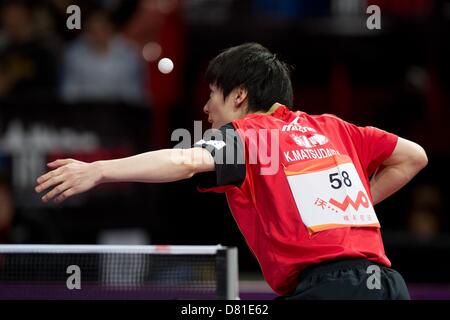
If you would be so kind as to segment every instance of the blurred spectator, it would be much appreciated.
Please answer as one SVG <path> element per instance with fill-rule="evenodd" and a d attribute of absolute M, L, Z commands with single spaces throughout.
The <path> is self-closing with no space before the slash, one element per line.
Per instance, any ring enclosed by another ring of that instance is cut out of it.
<path fill-rule="evenodd" d="M 14 243 L 62 243 L 62 237 L 59 228 L 56 224 L 57 220 L 49 212 L 41 210 L 20 209 L 20 205 L 16 205 L 17 195 L 11 184 L 11 164 L 8 156 L 2 156 L 0 151 L 0 244 L 5 243 L 9 244 Z"/>
<path fill-rule="evenodd" d="M 73 40 L 80 35 L 81 31 L 77 29 L 68 29 L 66 25 L 69 15 L 67 12 L 67 8 L 72 5 L 77 5 L 81 10 L 82 29 L 84 26 L 84 17 L 90 12 L 99 8 L 102 8 L 110 12 L 114 23 L 120 28 L 126 23 L 134 13 L 139 2 L 139 0 L 71 0 L 34 0 L 39 3 L 40 15 L 45 15 L 50 17 L 47 21 L 47 26 L 45 26 L 58 34 L 65 42 Z"/>
<path fill-rule="evenodd" d="M 330 5 L 329 0 L 317 0 L 313 1 L 303 0 L 254 0 L 254 12 L 255 14 L 273 18 L 293 18 L 315 16 L 324 16 L 328 14 Z"/>
<path fill-rule="evenodd" d="M 151 130 L 154 146 L 167 147 L 167 143 L 170 139 L 170 113 L 177 104 L 182 103 L 185 107 L 185 102 L 181 102 L 184 88 L 184 68 L 186 55 L 187 39 L 186 31 L 188 27 L 185 22 L 182 10 L 182 0 L 169 0 L 165 1 L 155 0 L 141 0 L 138 9 L 126 27 L 124 33 L 141 47 L 144 58 L 148 63 L 145 69 L 147 77 L 152 80 L 146 85 L 146 91 L 151 94 L 152 102 L 152 113 L 158 116 L 152 117 Z M 173 62 L 175 68 L 168 74 L 161 73 L 157 67 L 159 59 L 164 57 L 170 58 Z"/>
<path fill-rule="evenodd" d="M 55 53 L 45 41 L 37 36 L 35 21 L 33 19 L 33 10 L 25 1 L 5 1 L 1 7 L 1 20 L 2 28 L 0 31 L 0 97 L 24 97 L 28 98 L 41 97 L 55 94 L 57 67 L 55 63 L 56 57 Z"/>
<path fill-rule="evenodd" d="M 8 187 L 4 184 L 0 184 L 0 243 L 6 243 L 9 236 L 12 220 L 14 213 L 14 209 L 12 204 L 11 193 Z"/>
<path fill-rule="evenodd" d="M 437 1 L 421 0 L 416 0 L 412 1 L 408 0 L 367 0 L 367 6 L 374 5 L 378 5 L 383 13 L 394 16 L 411 17 L 429 16 L 433 12 L 433 7 Z"/>
<path fill-rule="evenodd" d="M 0 243 L 5 243 L 9 237 L 11 227 L 14 215 L 14 204 L 11 190 L 3 175 L 0 175 Z"/>
<path fill-rule="evenodd" d="M 144 98 L 144 86 L 141 72 L 142 68 L 139 54 L 133 44 L 117 33 L 109 15 L 106 11 L 96 10 L 86 17 L 84 32 L 66 51 L 64 65 L 62 95 L 65 100 L 70 102 L 91 101 L 118 101 L 130 103 L 141 103 Z"/>
<path fill-rule="evenodd" d="M 408 225 L 410 233 L 419 240 L 430 240 L 439 235 L 442 221 L 440 214 L 442 207 L 442 201 L 440 192 L 438 188 L 434 186 L 424 185 L 416 187 L 413 193 L 412 206 L 412 211 L 408 218 Z"/>

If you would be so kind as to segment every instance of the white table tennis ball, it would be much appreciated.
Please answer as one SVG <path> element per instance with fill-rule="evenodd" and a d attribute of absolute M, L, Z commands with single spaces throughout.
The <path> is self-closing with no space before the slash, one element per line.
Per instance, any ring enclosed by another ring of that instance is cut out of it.
<path fill-rule="evenodd" d="M 167 58 L 162 58 L 158 63 L 158 68 L 161 73 L 166 74 L 170 73 L 173 70 L 174 66 L 174 65 L 171 59 Z"/>

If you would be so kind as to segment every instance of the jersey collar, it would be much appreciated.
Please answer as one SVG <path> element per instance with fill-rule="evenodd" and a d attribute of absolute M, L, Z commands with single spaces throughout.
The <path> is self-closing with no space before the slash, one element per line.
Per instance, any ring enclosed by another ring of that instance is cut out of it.
<path fill-rule="evenodd" d="M 247 115 L 245 118 L 253 118 L 254 116 L 261 115 L 271 115 L 276 117 L 280 117 L 288 111 L 288 108 L 285 106 L 279 103 L 274 103 L 269 110 L 265 112 L 261 111 L 255 112 Z"/>
<path fill-rule="evenodd" d="M 274 103 L 268 111 L 264 112 L 262 111 L 254 112 L 254 114 L 264 114 L 269 115 L 274 113 L 281 107 L 285 107 L 282 104 L 278 103 Z"/>
<path fill-rule="evenodd" d="M 281 107 L 286 107 L 279 103 L 274 103 L 271 107 L 266 113 L 267 114 L 272 114 L 276 112 Z"/>

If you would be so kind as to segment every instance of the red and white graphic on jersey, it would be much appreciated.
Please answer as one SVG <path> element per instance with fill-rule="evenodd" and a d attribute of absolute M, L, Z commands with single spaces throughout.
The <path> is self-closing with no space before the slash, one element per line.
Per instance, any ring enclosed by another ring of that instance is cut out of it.
<path fill-rule="evenodd" d="M 288 166 L 284 169 L 294 198 L 303 222 L 311 233 L 329 229 L 353 226 L 380 227 L 376 214 L 357 172 L 351 160 L 348 156 L 337 155 L 332 157 L 318 160 L 309 160 Z"/>

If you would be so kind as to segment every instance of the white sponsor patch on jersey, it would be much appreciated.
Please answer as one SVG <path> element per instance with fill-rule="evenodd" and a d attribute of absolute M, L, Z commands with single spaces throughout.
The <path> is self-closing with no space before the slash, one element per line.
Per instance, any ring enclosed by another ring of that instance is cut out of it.
<path fill-rule="evenodd" d="M 309 137 L 303 136 L 302 135 L 290 134 L 291 138 L 295 141 L 296 144 L 302 147 L 309 148 L 311 148 L 323 145 L 329 142 L 328 138 L 324 136 L 319 134 L 315 134 Z"/>
<path fill-rule="evenodd" d="M 200 147 L 204 144 L 213 146 L 215 149 L 219 150 L 226 146 L 226 144 L 224 141 L 218 140 L 211 140 L 205 141 L 203 139 L 194 144 L 197 146 L 201 146 Z"/>

